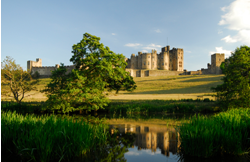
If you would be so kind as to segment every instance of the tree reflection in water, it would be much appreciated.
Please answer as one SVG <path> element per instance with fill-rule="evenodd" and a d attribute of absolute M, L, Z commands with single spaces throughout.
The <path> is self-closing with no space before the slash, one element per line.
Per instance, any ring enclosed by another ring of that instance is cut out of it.
<path fill-rule="evenodd" d="M 130 133 L 121 133 L 117 130 L 111 130 L 110 132 L 110 136 L 109 136 L 107 141 L 105 145 L 100 146 L 96 146 L 96 147 L 92 149 L 82 157 L 78 160 L 81 161 L 89 161 L 104 162 L 108 161 L 113 162 L 119 161 L 120 162 L 125 162 L 127 161 L 124 156 L 125 153 L 128 152 L 128 148 L 132 147 L 134 142 L 135 136 L 134 134 Z"/>

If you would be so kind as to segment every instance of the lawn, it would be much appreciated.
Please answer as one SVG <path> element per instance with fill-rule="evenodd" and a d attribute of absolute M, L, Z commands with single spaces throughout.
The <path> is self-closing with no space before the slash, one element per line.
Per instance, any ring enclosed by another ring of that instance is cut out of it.
<path fill-rule="evenodd" d="M 157 99 L 162 100 L 177 99 L 186 99 L 190 98 L 194 99 L 201 98 L 206 98 L 215 99 L 210 95 L 215 94 L 211 91 L 211 87 L 214 87 L 222 83 L 221 78 L 222 80 L 223 75 L 182 75 L 178 76 L 169 76 L 149 77 L 145 77 L 141 78 L 139 77 L 134 78 L 137 85 L 137 89 L 132 92 L 120 91 L 119 94 L 115 94 L 115 92 L 110 92 L 108 97 L 112 100 L 150 100 Z M 25 94 L 29 97 L 24 98 L 24 101 L 46 101 L 46 95 L 37 91 L 36 91 Z M 50 82 L 50 78 L 40 78 L 40 83 L 37 87 L 38 90 L 42 90 Z M 6 98 L 2 97 L 2 100 L 9 100 L 12 98 Z M 2 86 L 2 88 L 8 88 L 3 86 Z"/>

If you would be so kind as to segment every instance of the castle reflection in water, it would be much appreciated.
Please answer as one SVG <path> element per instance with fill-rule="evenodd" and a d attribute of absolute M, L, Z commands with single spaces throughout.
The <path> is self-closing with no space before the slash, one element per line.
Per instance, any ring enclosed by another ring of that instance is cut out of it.
<path fill-rule="evenodd" d="M 136 137 L 135 138 L 134 146 L 137 146 L 139 150 L 144 149 L 150 149 L 153 151 L 151 152 L 156 152 L 157 147 L 158 148 L 160 149 L 162 154 L 169 156 L 169 152 L 173 153 L 171 154 L 176 154 L 180 145 L 179 138 L 179 133 L 176 132 L 174 128 L 169 128 L 156 125 L 156 126 L 133 125 L 131 125 L 133 124 L 114 124 L 110 125 L 110 130 L 112 134 L 116 128 L 117 129 L 118 129 L 120 133 L 126 133 L 128 132 L 135 133 Z"/>

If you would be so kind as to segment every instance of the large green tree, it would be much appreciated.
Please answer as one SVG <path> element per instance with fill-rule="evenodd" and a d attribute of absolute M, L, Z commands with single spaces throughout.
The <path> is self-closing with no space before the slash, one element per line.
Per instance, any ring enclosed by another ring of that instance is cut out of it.
<path fill-rule="evenodd" d="M 250 47 L 246 46 L 240 46 L 242 47 L 236 49 L 228 59 L 225 59 L 225 61 L 221 66 L 222 71 L 225 76 L 224 78 L 223 76 L 223 84 L 218 86 L 214 88 L 212 88 L 217 94 L 216 96 L 221 106 L 225 108 L 236 107 L 250 107 Z"/>
<path fill-rule="evenodd" d="M 75 69 L 67 74 L 66 69 L 63 65 L 55 71 L 52 72 L 52 81 L 48 85 L 45 91 L 48 97 L 47 106 L 53 109 L 59 109 L 65 112 L 84 109 L 89 110 L 96 110 L 102 108 L 108 104 L 109 100 L 107 99 L 105 91 L 109 88 L 108 90 L 113 89 L 117 91 L 123 88 L 125 90 L 132 90 L 136 88 L 135 83 L 132 77 L 128 77 L 129 74 L 125 70 L 126 65 L 125 58 L 122 54 L 117 54 L 112 51 L 106 46 L 99 42 L 101 38 L 85 33 L 82 40 L 77 44 L 73 45 L 72 50 L 73 55 L 70 60 L 75 65 Z M 123 82 L 122 86 L 117 88 L 111 86 L 115 84 L 120 84 L 120 82 Z"/>
<path fill-rule="evenodd" d="M 28 92 L 36 90 L 36 86 L 39 82 L 39 80 L 35 80 L 31 77 L 30 73 L 24 70 L 23 69 L 20 65 L 16 64 L 15 60 L 12 58 L 8 56 L 1 63 L 1 85 L 2 87 L 1 92 L 1 96 L 4 97 L 13 97 L 17 103 L 21 104 L 21 102 L 24 98 L 25 97 L 32 95 L 32 94 L 27 95 Z"/>

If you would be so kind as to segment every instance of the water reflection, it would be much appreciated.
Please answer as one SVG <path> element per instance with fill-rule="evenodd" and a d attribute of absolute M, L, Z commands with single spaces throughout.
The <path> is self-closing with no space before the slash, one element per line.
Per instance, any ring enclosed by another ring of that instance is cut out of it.
<path fill-rule="evenodd" d="M 115 132 L 115 130 L 117 130 L 121 133 L 131 133 L 135 134 L 135 139 L 132 148 L 136 147 L 138 151 L 142 150 L 151 150 L 151 153 L 156 153 L 157 149 L 162 155 L 169 157 L 170 153 L 175 156 L 177 152 L 180 145 L 180 143 L 178 139 L 180 135 L 176 132 L 174 128 L 169 128 L 155 125 L 151 126 L 143 125 L 123 124 L 110 124 L 110 129 L 111 133 Z M 133 154 L 139 154 L 138 152 L 136 153 Z M 133 151 L 135 152 L 134 148 Z"/>

